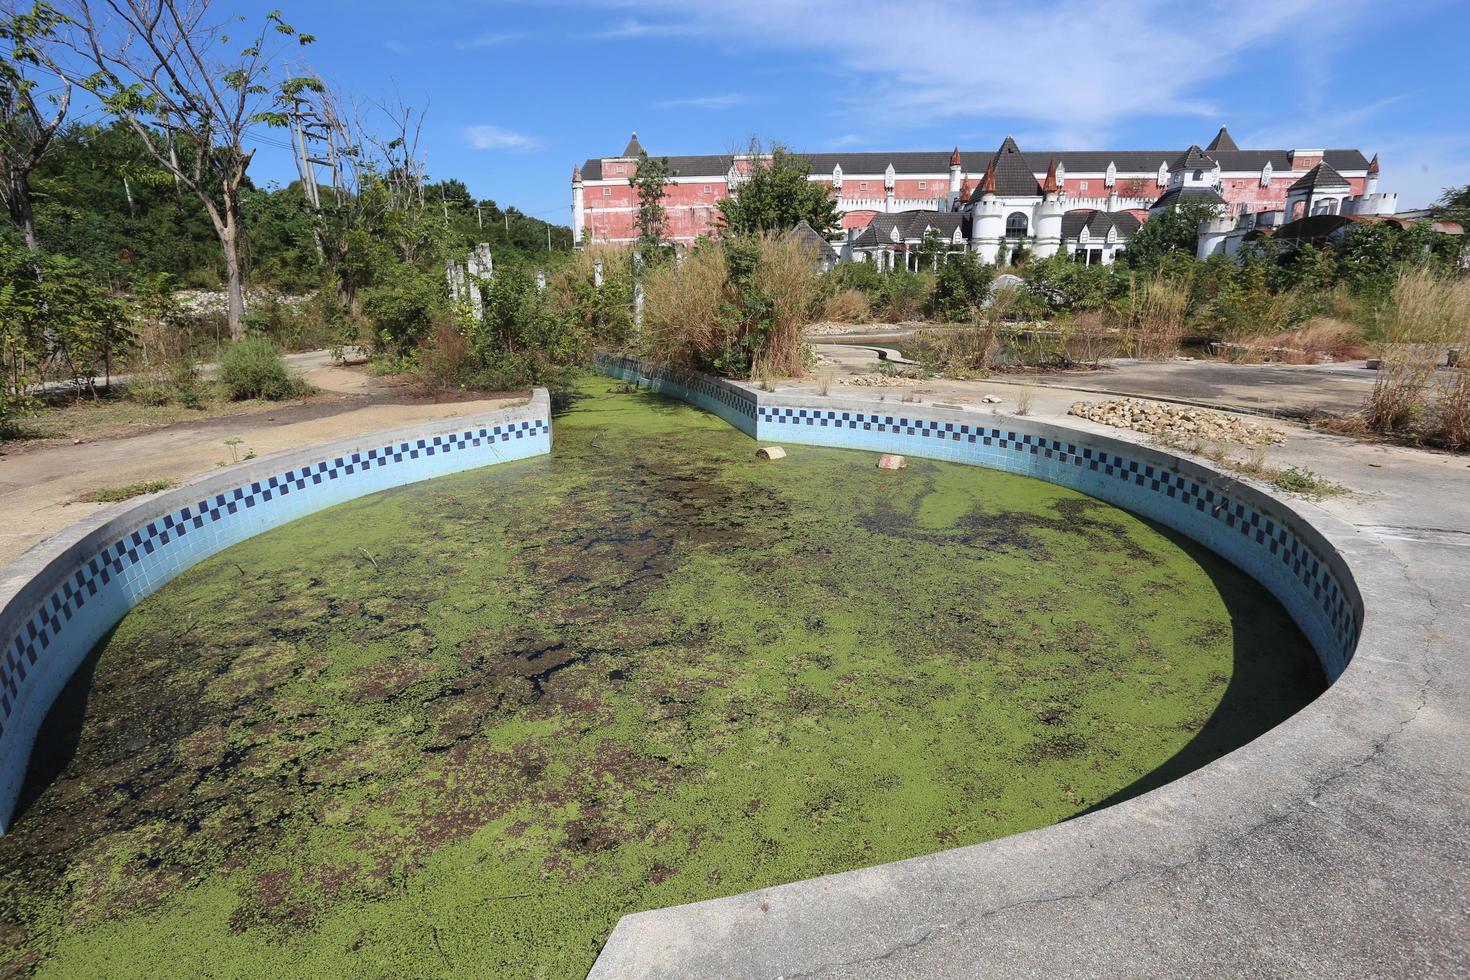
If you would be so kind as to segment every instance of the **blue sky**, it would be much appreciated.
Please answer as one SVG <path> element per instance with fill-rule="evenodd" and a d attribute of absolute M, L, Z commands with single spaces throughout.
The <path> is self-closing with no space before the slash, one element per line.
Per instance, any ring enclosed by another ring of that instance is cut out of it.
<path fill-rule="evenodd" d="M 630 0 L 614 3 L 402 2 L 311 0 L 288 7 L 288 20 L 319 39 L 303 53 L 329 80 L 359 98 L 402 97 L 428 108 L 424 143 L 432 176 L 462 178 L 475 193 L 564 224 L 568 220 L 570 167 L 588 157 L 619 153 L 633 128 L 652 154 L 723 153 L 757 135 L 804 150 L 989 148 L 1013 133 L 1023 148 L 1171 148 L 1206 142 L 1224 121 L 1242 147 L 1356 147 L 1383 155 L 1383 190 L 1398 190 L 1401 208 L 1426 204 L 1445 186 L 1470 183 L 1470 114 L 1460 58 L 1470 30 L 1470 5 L 1460 0 L 1404 0 L 1390 5 L 1349 0 L 1276 0 L 1273 4 L 1099 0 L 1094 2 L 844 3 L 797 0 Z M 252 171 L 258 183 L 295 178 L 287 154 L 264 145 Z M 218 8 L 256 16 L 278 4 L 216 2 Z"/>

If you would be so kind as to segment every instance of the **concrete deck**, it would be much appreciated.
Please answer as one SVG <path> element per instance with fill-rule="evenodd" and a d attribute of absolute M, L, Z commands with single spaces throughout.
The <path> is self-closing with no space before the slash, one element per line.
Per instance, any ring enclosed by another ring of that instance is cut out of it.
<path fill-rule="evenodd" d="M 1353 495 L 1297 505 L 1349 556 L 1367 605 L 1364 640 L 1343 677 L 1307 709 L 1249 745 L 1148 795 L 1056 826 L 986 844 L 696 904 L 626 916 L 610 938 L 593 977 L 1360 976 L 1470 976 L 1470 558 L 1470 458 L 1348 441 L 1284 423 L 1288 441 L 1270 453 L 1279 466 L 1294 463 L 1354 489 Z M 1015 410 L 1014 385 L 943 384 L 919 397 L 987 415 Z M 1065 415 L 1078 391 L 1039 387 L 1029 410 L 1032 417 L 1141 442 L 1143 437 Z M 840 388 L 841 397 L 900 401 L 899 390 Z M 1006 398 L 1001 406 L 976 403 L 989 390 Z"/>

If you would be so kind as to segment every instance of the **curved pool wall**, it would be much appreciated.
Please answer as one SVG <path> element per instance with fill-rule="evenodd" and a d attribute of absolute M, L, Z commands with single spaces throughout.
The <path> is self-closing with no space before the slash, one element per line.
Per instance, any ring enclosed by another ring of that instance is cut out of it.
<path fill-rule="evenodd" d="M 0 834 L 8 827 L 37 733 L 56 696 L 94 646 L 135 605 L 194 564 L 238 542 L 311 513 L 364 495 L 470 469 L 551 452 L 550 398 L 545 389 L 536 389 L 526 405 L 496 412 L 433 421 L 406 428 L 375 432 L 237 465 L 174 490 L 108 508 L 41 543 L 0 572 L 0 804 Z"/>
<path fill-rule="evenodd" d="M 1066 486 L 1168 526 L 1218 553 L 1256 580 L 1280 601 L 1314 648 L 1330 684 L 1341 675 L 1356 648 L 1363 622 L 1363 600 L 1342 556 L 1311 523 L 1278 500 L 1208 467 L 1125 441 L 1020 417 L 986 418 L 970 413 L 902 403 L 889 405 L 841 398 L 764 392 L 628 356 L 598 355 L 596 365 L 605 373 L 714 411 L 758 440 L 904 454 L 994 468 Z"/>

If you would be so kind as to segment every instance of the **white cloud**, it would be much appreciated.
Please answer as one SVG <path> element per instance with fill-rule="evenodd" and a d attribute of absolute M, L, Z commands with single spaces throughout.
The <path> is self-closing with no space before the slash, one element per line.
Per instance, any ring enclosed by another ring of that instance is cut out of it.
<path fill-rule="evenodd" d="M 650 37 L 691 36 L 705 32 L 698 24 L 688 21 L 651 23 L 629 18 L 610 28 L 585 35 L 589 39 L 601 40 L 632 39 Z"/>
<path fill-rule="evenodd" d="M 395 40 L 384 41 L 383 46 L 389 51 L 395 54 L 402 55 L 408 55 L 413 53 L 415 49 L 411 46 Z"/>
<path fill-rule="evenodd" d="M 465 126 L 463 133 L 468 145 L 477 150 L 507 150 L 513 152 L 535 152 L 545 149 L 545 144 L 537 138 L 489 124 Z"/>
<path fill-rule="evenodd" d="M 466 50 L 494 47 L 522 39 L 526 36 L 523 32 L 507 32 L 501 33 L 487 32 L 472 38 L 457 41 L 455 47 Z"/>
<path fill-rule="evenodd" d="M 664 109 L 681 108 L 704 109 L 722 109 L 747 104 L 750 100 L 746 96 L 735 93 L 681 98 L 660 101 L 655 103 L 655 107 Z"/>
<path fill-rule="evenodd" d="M 1167 0 L 1054 0 L 1042 3 L 1003 2 L 967 3 L 915 0 L 898 15 L 887 5 L 848 5 L 835 13 L 831 3 L 802 0 L 623 0 L 622 7 L 650 20 L 631 19 L 603 37 L 680 33 L 800 52 L 845 69 L 856 85 L 844 87 L 840 114 L 864 129 L 890 132 L 951 119 L 999 118 L 1024 121 L 1030 132 L 1075 141 L 1102 140 L 1124 120 L 1173 115 L 1220 119 L 1220 109 L 1199 95 L 1211 91 L 1210 83 L 1236 69 L 1248 54 L 1288 40 L 1319 12 L 1335 23 L 1351 17 L 1364 0 L 1286 0 L 1252 8 L 1246 17 L 1238 4 L 1215 0 L 1183 5 Z"/>

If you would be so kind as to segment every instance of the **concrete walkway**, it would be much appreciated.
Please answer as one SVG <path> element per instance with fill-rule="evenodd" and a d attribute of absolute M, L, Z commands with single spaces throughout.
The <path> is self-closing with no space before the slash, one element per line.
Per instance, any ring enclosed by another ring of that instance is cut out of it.
<path fill-rule="evenodd" d="M 17 444 L 0 458 L 0 565 L 10 562 L 44 538 L 107 505 L 76 502 L 87 491 L 160 479 L 178 484 L 252 452 L 258 456 L 339 439 L 357 433 L 393 428 L 428 420 L 483 413 L 524 400 L 518 395 L 443 402 L 417 396 L 404 384 L 373 377 L 363 369 L 337 366 L 325 351 L 288 355 L 288 363 L 325 394 L 300 402 L 284 403 L 269 412 L 219 416 L 146 430 L 120 438 L 36 446 Z M 224 441 L 241 439 L 233 451 Z"/>
<path fill-rule="evenodd" d="M 1363 361 L 1316 365 L 1257 364 L 1239 365 L 1210 360 L 1143 361 L 1117 358 L 1094 370 L 997 375 L 981 383 L 967 382 L 960 385 L 940 380 L 915 382 L 915 388 L 964 393 L 995 391 L 1013 399 L 1015 386 L 1044 386 L 1065 388 L 1091 395 L 1132 395 L 1286 418 L 1306 419 L 1317 414 L 1343 414 L 1359 409 L 1376 380 Z M 828 338 L 814 338 L 817 353 L 846 373 L 860 373 L 879 363 L 874 345 L 853 340 L 835 344 Z"/>
<path fill-rule="evenodd" d="M 1355 492 L 1297 508 L 1338 517 L 1378 544 L 1391 594 L 1365 595 L 1368 616 L 1403 638 L 1394 656 L 1356 659 L 1339 683 L 1285 725 L 1215 763 L 1133 801 L 1052 827 L 989 844 L 623 919 L 593 976 L 620 976 L 635 962 L 640 976 L 803 977 L 1316 976 L 1470 977 L 1470 458 L 1357 442 L 1281 422 L 1288 439 L 1269 453 L 1272 463 L 1305 466 Z M 988 416 L 1014 412 L 1017 387 L 992 383 L 947 383 L 917 397 Z M 1034 391 L 1029 414 L 1037 418 L 1144 443 L 1145 437 L 1066 415 L 1079 391 L 1041 386 Z M 1238 771 L 1265 774 L 1240 795 L 1214 793 Z M 842 396 L 901 401 L 898 390 L 842 387 Z M 1233 399 L 1252 395 L 1244 373 L 1215 386 Z M 1166 369 L 1138 372 L 1155 383 L 1184 383 Z M 1006 397 L 1000 406 L 978 402 L 989 391 Z"/>

